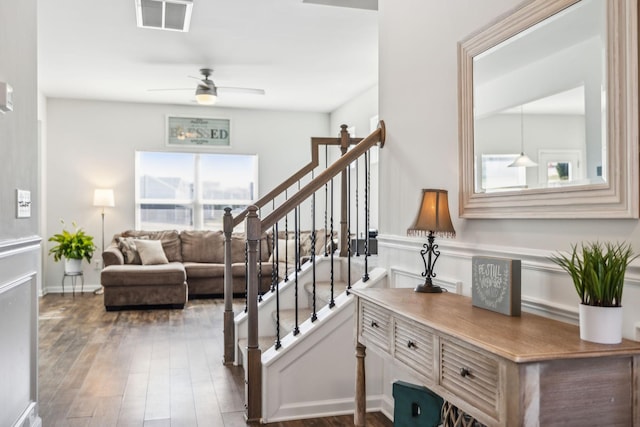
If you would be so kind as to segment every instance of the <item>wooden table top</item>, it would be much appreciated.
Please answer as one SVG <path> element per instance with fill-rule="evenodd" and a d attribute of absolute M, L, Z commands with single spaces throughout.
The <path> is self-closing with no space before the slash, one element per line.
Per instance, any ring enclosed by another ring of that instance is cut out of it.
<path fill-rule="evenodd" d="M 625 339 L 619 344 L 599 344 L 580 340 L 579 327 L 567 323 L 524 312 L 519 316 L 509 316 L 472 306 L 471 298 L 451 293 L 431 294 L 414 292 L 411 288 L 400 288 L 386 289 L 371 288 L 367 289 L 352 289 L 351 292 L 362 299 L 370 301 L 405 317 L 517 363 L 535 362 L 547 360 L 568 359 L 622 355 L 640 355 L 640 342 Z"/>

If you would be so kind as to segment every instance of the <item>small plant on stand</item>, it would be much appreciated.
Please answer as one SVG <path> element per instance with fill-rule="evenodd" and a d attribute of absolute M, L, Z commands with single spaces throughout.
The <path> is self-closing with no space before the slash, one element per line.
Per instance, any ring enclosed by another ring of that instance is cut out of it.
<path fill-rule="evenodd" d="M 78 227 L 75 222 L 72 221 L 73 231 L 69 231 L 64 228 L 64 222 L 62 219 L 63 228 L 62 232 L 54 235 L 48 239 L 48 241 L 58 243 L 49 250 L 49 254 L 53 256 L 56 262 L 64 258 L 65 262 L 65 272 L 70 273 L 77 273 L 82 271 L 81 264 L 83 258 L 90 263 L 96 248 L 93 242 L 93 237 L 85 233 L 83 229 Z"/>

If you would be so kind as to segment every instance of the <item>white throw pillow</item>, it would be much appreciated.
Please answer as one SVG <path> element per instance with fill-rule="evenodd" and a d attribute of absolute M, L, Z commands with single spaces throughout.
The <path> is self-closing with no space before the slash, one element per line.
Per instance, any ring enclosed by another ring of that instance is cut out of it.
<path fill-rule="evenodd" d="M 136 239 L 135 244 L 142 263 L 142 265 L 148 265 L 167 264 L 168 260 L 165 254 L 160 240 L 140 240 Z"/>
<path fill-rule="evenodd" d="M 278 254 L 279 262 L 285 262 L 285 249 L 286 251 L 286 260 L 288 264 L 293 265 L 295 262 L 295 239 L 278 239 Z M 273 261 L 276 253 L 272 253 L 269 259 L 269 263 Z"/>

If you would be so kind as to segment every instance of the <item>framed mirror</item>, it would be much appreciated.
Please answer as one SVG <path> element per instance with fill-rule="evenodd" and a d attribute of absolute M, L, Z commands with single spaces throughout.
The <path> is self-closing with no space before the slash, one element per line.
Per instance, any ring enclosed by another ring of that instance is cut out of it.
<path fill-rule="evenodd" d="M 638 0 L 532 0 L 458 43 L 459 88 L 459 156 L 460 180 L 459 213 L 463 218 L 639 218 L 638 178 Z"/>

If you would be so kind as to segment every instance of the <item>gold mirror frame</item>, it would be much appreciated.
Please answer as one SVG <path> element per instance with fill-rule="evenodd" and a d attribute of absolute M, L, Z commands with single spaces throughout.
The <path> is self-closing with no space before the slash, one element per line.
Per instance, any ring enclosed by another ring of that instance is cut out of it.
<path fill-rule="evenodd" d="M 459 215 L 464 218 L 639 218 L 638 127 L 638 0 L 606 0 L 607 20 L 607 169 L 609 173 L 606 183 L 579 185 L 571 187 L 535 189 L 489 193 L 476 193 L 474 183 L 473 58 L 528 28 L 550 17 L 581 0 L 532 0 L 483 29 L 458 43 L 459 149 L 460 185 L 459 200 Z"/>

